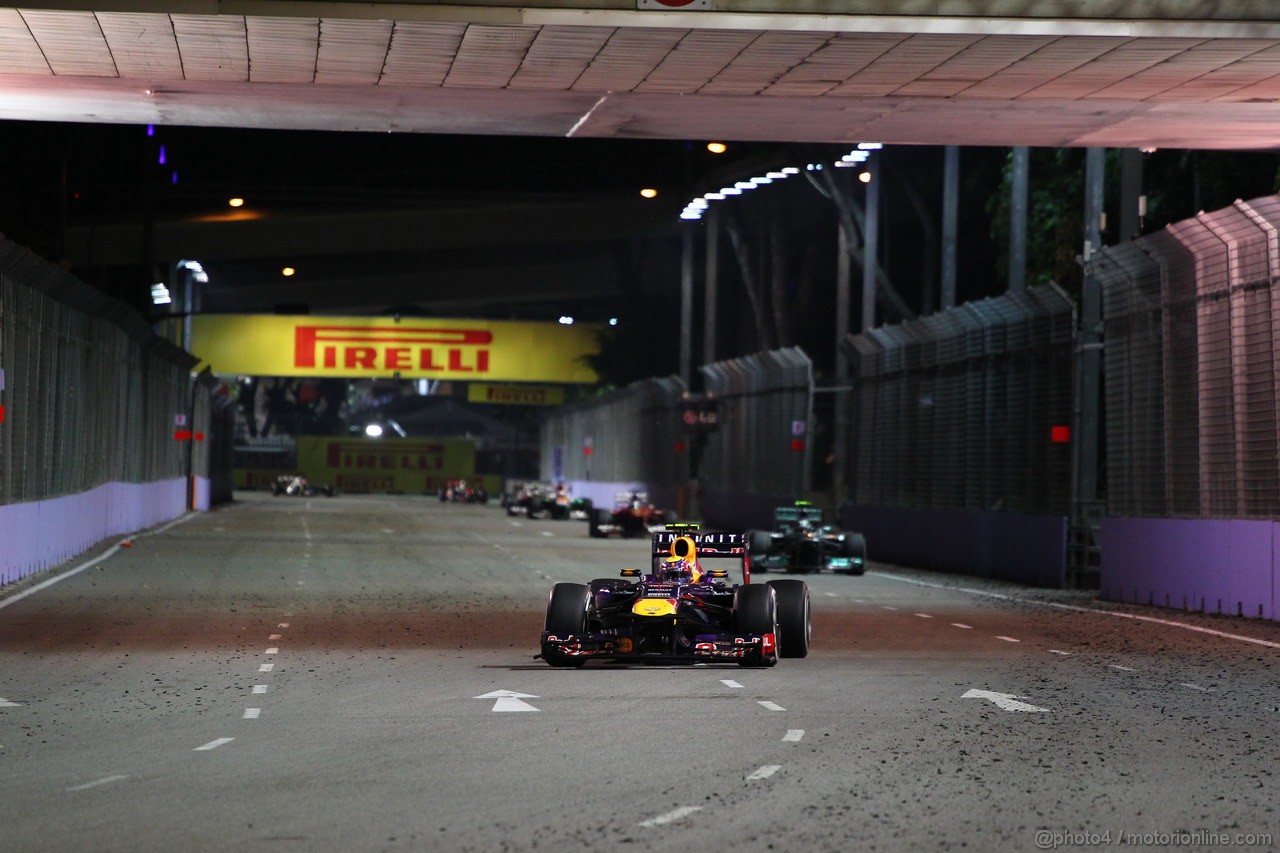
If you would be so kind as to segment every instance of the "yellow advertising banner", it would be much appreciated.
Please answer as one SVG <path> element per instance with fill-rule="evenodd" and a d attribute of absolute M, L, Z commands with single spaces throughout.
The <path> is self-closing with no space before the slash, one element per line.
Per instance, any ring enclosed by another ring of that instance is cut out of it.
<path fill-rule="evenodd" d="M 468 388 L 468 401 L 478 403 L 517 405 L 563 405 L 565 396 L 563 388 L 556 386 L 534 385 L 501 385 L 485 383 L 469 383 Z"/>
<path fill-rule="evenodd" d="M 339 317 L 268 315 L 197 315 L 192 318 L 191 351 L 217 375 L 368 378 L 442 379 L 559 383 L 594 383 L 598 378 L 583 358 L 598 351 L 594 329 L 591 325 L 504 321 L 459 320 L 431 318 Z"/>
<path fill-rule="evenodd" d="M 474 443 L 464 439 L 371 439 L 360 437 L 326 436 L 301 436 L 297 442 L 297 468 L 313 482 L 332 484 L 338 492 L 389 492 L 411 494 L 436 494 L 449 480 L 474 479 L 475 457 Z"/>

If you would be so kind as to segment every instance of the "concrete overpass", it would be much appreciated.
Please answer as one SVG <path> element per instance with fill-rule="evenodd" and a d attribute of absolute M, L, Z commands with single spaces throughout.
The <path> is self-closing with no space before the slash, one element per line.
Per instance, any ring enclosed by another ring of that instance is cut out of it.
<path fill-rule="evenodd" d="M 688 138 L 993 145 L 1266 149 L 1280 144 L 1280 29 L 1271 3 L 1256 0 L 1109 2 L 890 0 L 707 0 L 700 11 L 653 11 L 636 7 L 679 4 L 679 0 L 535 0 L 531 2 L 274 2 L 270 0 L 40 0 L 25 7 L 0 9 L 0 117 L 85 122 L 618 138 Z"/>

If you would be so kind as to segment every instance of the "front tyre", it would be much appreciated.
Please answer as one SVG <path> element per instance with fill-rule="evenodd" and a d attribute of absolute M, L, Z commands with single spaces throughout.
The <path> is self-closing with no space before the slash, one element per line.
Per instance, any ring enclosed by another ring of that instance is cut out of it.
<path fill-rule="evenodd" d="M 763 635 L 771 634 L 776 637 L 778 633 L 778 622 L 775 590 L 768 584 L 749 584 L 737 588 L 734 601 L 734 624 L 737 630 L 743 633 Z M 765 654 L 762 647 L 760 654 L 740 660 L 739 665 L 745 667 L 771 667 L 777 663 L 777 654 Z"/>
<path fill-rule="evenodd" d="M 585 634 L 587 625 L 587 611 L 591 593 L 586 584 L 563 582 L 554 585 L 550 594 L 544 624 L 544 632 L 559 635 Z M 587 663 L 585 658 L 566 655 L 543 649 L 543 657 L 550 666 L 557 667 L 579 667 Z"/>
<path fill-rule="evenodd" d="M 811 612 L 810 595 L 806 581 L 790 579 L 770 581 L 766 584 L 775 591 L 778 628 L 778 653 L 781 658 L 802 658 L 807 656 L 811 637 Z"/>
<path fill-rule="evenodd" d="M 865 574 L 866 550 L 866 542 L 863 534 L 847 534 L 843 544 L 844 555 L 851 560 L 850 575 L 861 575 Z"/>

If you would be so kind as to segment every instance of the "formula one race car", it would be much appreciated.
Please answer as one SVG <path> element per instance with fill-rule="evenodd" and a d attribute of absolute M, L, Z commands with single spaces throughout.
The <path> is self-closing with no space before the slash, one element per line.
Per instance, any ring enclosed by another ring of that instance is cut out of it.
<path fill-rule="evenodd" d="M 791 505 L 778 506 L 775 510 L 775 529 L 771 531 L 752 530 L 747 533 L 753 568 L 761 572 L 772 570 L 799 573 L 819 572 L 825 569 L 859 576 L 865 573 L 866 549 L 865 539 L 862 534 L 843 531 L 824 522 L 822 509 L 807 501 L 797 501 Z"/>
<path fill-rule="evenodd" d="M 505 501 L 506 513 L 511 516 L 523 514 L 530 518 L 544 517 L 554 519 L 576 519 L 581 520 L 589 518 L 592 507 L 590 501 L 585 499 L 572 499 L 563 483 L 553 487 L 547 484 L 529 483 L 520 485 L 512 496 Z"/>
<path fill-rule="evenodd" d="M 334 493 L 333 486 L 326 484 L 313 484 L 301 473 L 279 475 L 272 484 L 272 495 L 277 496 L 292 496 L 313 497 L 317 495 L 332 497 Z"/>
<path fill-rule="evenodd" d="M 484 504 L 488 502 L 488 492 L 482 487 L 471 487 L 464 479 L 448 480 L 446 485 L 439 490 L 439 499 L 443 502 L 474 503 Z"/>
<path fill-rule="evenodd" d="M 593 538 L 601 538 L 616 534 L 624 538 L 638 537 L 650 533 L 654 529 L 675 522 L 677 516 L 674 511 L 661 509 L 649 502 L 647 493 L 634 491 L 617 493 L 614 510 L 593 509 L 588 516 L 588 535 Z"/>
<path fill-rule="evenodd" d="M 638 568 L 621 569 L 621 579 L 596 579 L 587 584 L 567 582 L 554 584 L 547 606 L 540 657 L 553 667 L 577 667 L 592 659 L 626 662 L 674 663 L 725 662 L 747 667 L 770 667 L 781 657 L 799 658 L 807 656 L 811 635 L 810 596 L 806 582 L 790 579 L 751 584 L 749 558 L 743 533 L 699 532 L 697 524 L 682 524 L 651 534 L 651 573 L 642 576 Z M 704 566 L 704 559 L 724 557 L 740 563 L 743 583 L 728 583 L 729 569 Z"/>

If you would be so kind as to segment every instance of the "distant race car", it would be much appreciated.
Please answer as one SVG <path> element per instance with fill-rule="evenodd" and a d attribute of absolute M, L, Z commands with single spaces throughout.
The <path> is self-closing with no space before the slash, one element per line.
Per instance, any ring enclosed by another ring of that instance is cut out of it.
<path fill-rule="evenodd" d="M 482 487 L 471 487 L 464 479 L 448 480 L 446 485 L 439 490 L 439 499 L 443 502 L 477 503 L 484 504 L 488 502 L 488 492 Z"/>
<path fill-rule="evenodd" d="M 513 516 L 523 514 L 530 518 L 573 519 L 588 519 L 592 508 L 589 500 L 571 498 L 563 483 L 554 487 L 548 484 L 534 483 L 526 483 L 519 486 L 514 493 L 505 500 L 505 505 L 508 515 Z"/>
<path fill-rule="evenodd" d="M 752 530 L 747 534 L 753 569 L 760 571 L 781 571 L 797 573 L 809 573 L 827 570 L 855 575 L 865 574 L 866 544 L 863 534 L 844 531 L 825 523 L 822 509 L 807 501 L 797 501 L 793 504 L 776 507 L 774 515 L 775 527 L 772 531 Z"/>
<path fill-rule="evenodd" d="M 302 473 L 279 475 L 272 484 L 272 495 L 277 496 L 294 496 L 311 497 L 322 495 L 331 497 L 335 494 L 332 485 L 311 483 Z"/>
<path fill-rule="evenodd" d="M 595 539 L 615 535 L 630 538 L 646 535 L 655 529 L 675 522 L 678 516 L 674 511 L 661 509 L 650 503 L 646 492 L 618 492 L 613 510 L 595 508 L 590 512 L 588 534 Z"/>
<path fill-rule="evenodd" d="M 621 569 L 621 579 L 596 579 L 587 584 L 567 582 L 556 583 L 549 596 L 539 657 L 553 667 L 578 667 L 593 659 L 627 662 L 667 663 L 722 662 L 748 667 L 771 667 L 780 657 L 799 658 L 807 656 L 811 637 L 810 595 L 805 581 L 788 579 L 752 584 L 744 534 L 699 531 L 697 524 L 684 524 L 651 534 L 651 571 L 645 576 L 636 568 Z M 726 557 L 740 565 L 742 584 L 728 582 L 728 568 L 711 568 L 705 560 Z"/>

